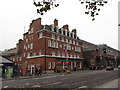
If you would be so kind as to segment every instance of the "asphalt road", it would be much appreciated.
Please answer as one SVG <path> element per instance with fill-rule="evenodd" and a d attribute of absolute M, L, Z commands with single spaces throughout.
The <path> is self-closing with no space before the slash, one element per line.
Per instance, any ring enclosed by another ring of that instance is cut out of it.
<path fill-rule="evenodd" d="M 118 78 L 118 70 L 110 71 L 102 70 L 98 70 L 100 71 L 80 71 L 69 74 L 58 74 L 47 76 L 35 78 L 23 79 L 13 80 L 3 81 L 2 86 L 2 88 L 70 88 L 74 89 L 87 88 L 93 88 L 97 86 L 99 86 L 103 84 L 111 81 Z"/>

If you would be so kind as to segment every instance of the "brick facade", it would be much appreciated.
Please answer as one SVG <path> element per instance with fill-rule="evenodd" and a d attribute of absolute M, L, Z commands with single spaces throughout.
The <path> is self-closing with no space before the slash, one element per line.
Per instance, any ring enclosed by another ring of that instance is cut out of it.
<path fill-rule="evenodd" d="M 36 68 L 41 68 L 42 71 L 46 73 L 54 70 L 58 70 L 62 72 L 65 67 L 66 67 L 71 70 L 73 70 L 75 66 L 76 67 L 79 69 L 82 69 L 83 64 L 82 45 L 77 34 L 77 30 L 75 30 L 69 31 L 69 26 L 67 25 L 65 25 L 61 28 L 58 27 L 58 21 L 59 20 L 55 19 L 53 25 L 41 25 L 41 18 L 36 19 L 31 22 L 28 32 L 24 33 L 23 36 L 23 41 L 19 40 L 19 44 L 16 46 L 19 46 L 19 52 L 22 59 L 21 64 L 22 69 L 22 74 L 24 75 L 29 73 L 34 74 Z M 17 60 L 15 59 L 19 56 L 14 56 L 16 57 L 11 57 L 12 60 Z M 19 60 L 16 61 L 16 63 L 20 64 Z"/>

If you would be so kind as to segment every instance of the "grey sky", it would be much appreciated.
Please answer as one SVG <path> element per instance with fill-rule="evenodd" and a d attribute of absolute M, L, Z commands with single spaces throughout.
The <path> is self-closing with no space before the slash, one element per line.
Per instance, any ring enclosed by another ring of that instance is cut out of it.
<path fill-rule="evenodd" d="M 58 0 L 60 5 L 60 6 L 56 8 L 51 10 L 44 14 L 44 16 L 40 16 L 40 15 L 36 13 L 36 8 L 37 7 L 33 6 L 33 0 L 2 0 L 0 4 L 0 11 L 1 15 L 0 16 L 0 43 L 1 41 L 0 50 L 2 50 L 7 49 L 15 47 L 19 39 L 23 39 L 22 38 L 24 31 L 24 26 L 25 28 L 26 33 L 28 31 L 29 25 L 33 19 L 36 19 L 40 17 L 42 18 L 42 24 L 49 24 L 47 25 L 53 24 L 53 22 L 55 18 L 58 19 L 59 23 L 59 27 L 61 27 L 65 24 L 68 24 L 70 29 L 70 31 L 75 28 L 77 29 L 77 35 L 82 39 L 95 44 L 102 44 L 104 43 L 116 49 L 118 48 L 118 0 L 108 0 L 108 4 L 107 4 L 103 7 L 101 7 L 101 11 L 100 11 L 98 16 L 96 16 L 96 20 L 94 21 L 90 20 L 93 19 L 88 15 L 86 15 L 84 14 L 85 10 L 85 5 L 81 5 L 79 1 L 80 0 Z"/>

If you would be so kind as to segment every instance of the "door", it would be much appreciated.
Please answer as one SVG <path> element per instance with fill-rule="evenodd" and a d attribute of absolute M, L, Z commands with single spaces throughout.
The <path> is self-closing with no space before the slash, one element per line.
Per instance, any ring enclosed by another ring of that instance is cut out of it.
<path fill-rule="evenodd" d="M 31 75 L 34 75 L 35 73 L 35 66 L 33 65 L 31 65 Z"/>

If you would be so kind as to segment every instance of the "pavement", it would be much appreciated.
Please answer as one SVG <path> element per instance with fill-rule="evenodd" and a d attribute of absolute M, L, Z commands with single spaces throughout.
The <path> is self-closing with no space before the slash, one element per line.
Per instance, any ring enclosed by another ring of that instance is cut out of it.
<path fill-rule="evenodd" d="M 97 88 L 118 88 L 118 83 L 119 85 L 118 80 L 119 79 L 115 79 L 109 82 L 107 82 L 101 85 L 94 87 Z"/>
<path fill-rule="evenodd" d="M 24 79 L 35 78 L 36 78 L 48 76 L 60 75 L 64 74 L 64 75 L 69 73 L 63 72 L 60 73 L 49 73 L 43 74 L 39 76 L 34 76 L 36 75 L 31 76 L 25 75 L 27 76 L 21 76 L 13 78 L 3 78 L 5 79 L 1 78 L 0 79 L 1 80 L 3 81 L 12 80 Z M 100 71 L 98 70 L 83 70 L 79 71 L 72 71 L 70 74 L 82 72 L 87 72 L 90 71 L 88 72 L 94 71 L 92 72 L 96 71 Z"/>

